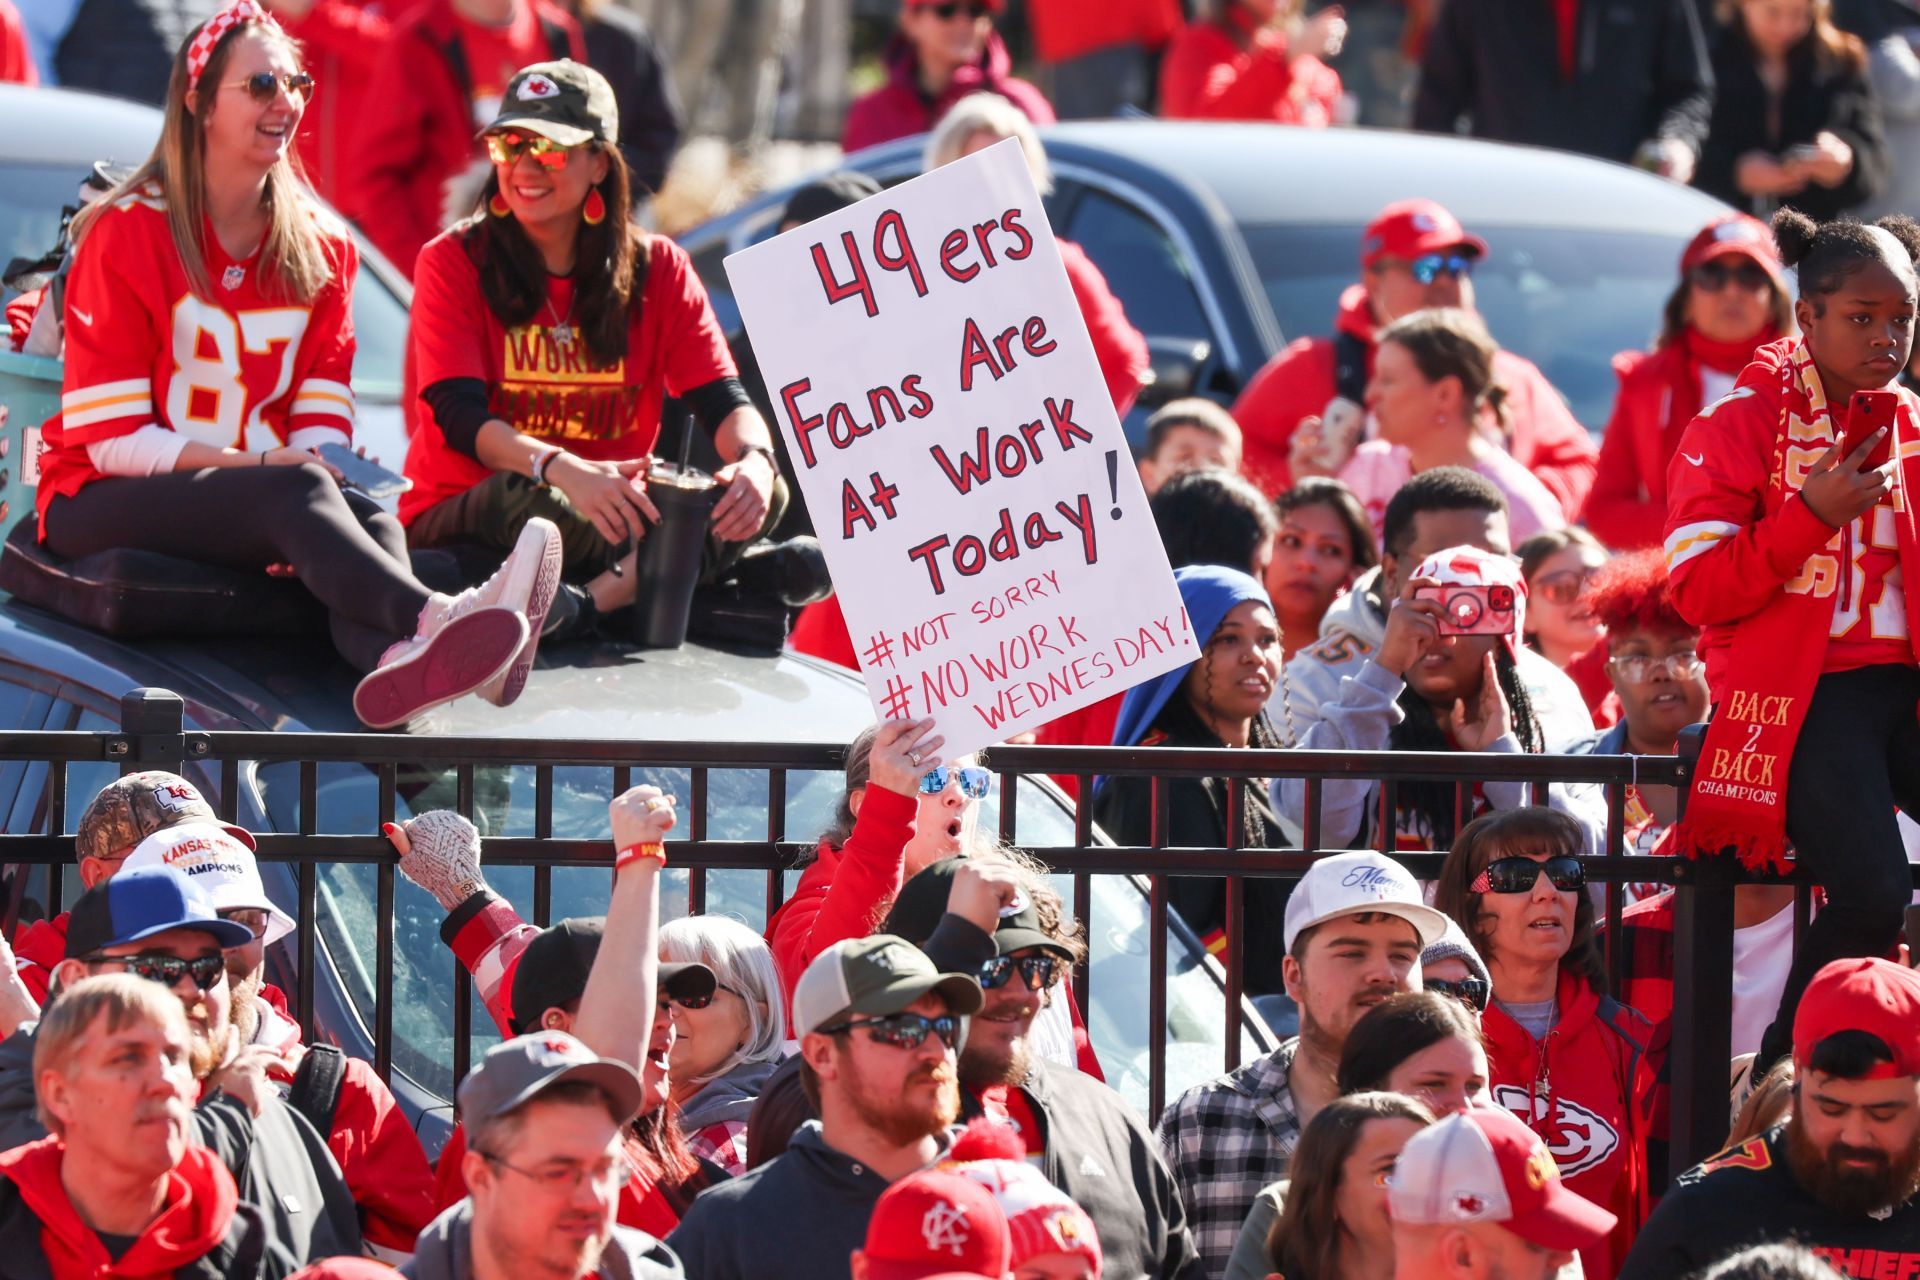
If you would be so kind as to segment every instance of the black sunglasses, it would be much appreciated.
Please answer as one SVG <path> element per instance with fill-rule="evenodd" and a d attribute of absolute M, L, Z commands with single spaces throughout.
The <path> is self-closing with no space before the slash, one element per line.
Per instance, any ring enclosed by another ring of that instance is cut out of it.
<path fill-rule="evenodd" d="M 190 976 L 195 986 L 202 991 L 210 990 L 221 981 L 226 971 L 224 957 L 218 954 L 189 959 L 157 954 L 138 954 L 126 956 L 111 956 L 96 954 L 85 959 L 88 965 L 119 965 L 139 977 L 169 987 L 177 985 L 183 976 Z"/>
<path fill-rule="evenodd" d="M 1748 259 L 1736 264 L 1715 260 L 1696 266 L 1692 272 L 1692 281 L 1695 286 L 1709 292 L 1719 292 L 1731 282 L 1748 291 L 1756 291 L 1770 284 L 1771 279 L 1765 269 Z"/>
<path fill-rule="evenodd" d="M 311 75 L 304 73 L 263 71 L 229 84 L 244 88 L 252 99 L 260 103 L 270 102 L 283 84 L 290 98 L 303 102 L 311 96 L 315 82 Z"/>
<path fill-rule="evenodd" d="M 1424 980 L 1424 989 L 1452 997 L 1480 1012 L 1485 1012 L 1490 994 L 1490 983 L 1482 979 L 1470 977 L 1465 979 L 1453 980 L 1429 978 Z"/>
<path fill-rule="evenodd" d="M 1563 891 L 1579 890 L 1585 885 L 1584 868 L 1578 857 L 1562 855 L 1539 861 L 1526 857 L 1509 857 L 1490 862 L 1470 886 L 1470 891 L 1478 893 L 1519 894 L 1531 891 L 1541 872 L 1545 872 L 1555 889 Z"/>
<path fill-rule="evenodd" d="M 992 13 L 992 6 L 982 0 L 975 0 L 971 3 L 959 3 L 955 0 L 947 0 L 941 3 L 923 4 L 916 6 L 923 11 L 930 11 L 942 21 L 950 21 L 963 11 L 976 20 Z"/>
<path fill-rule="evenodd" d="M 1017 967 L 1028 990 L 1038 991 L 1052 987 L 1057 980 L 1059 960 L 1052 955 L 1035 955 L 1025 957 L 997 956 L 982 962 L 977 972 L 977 979 L 982 990 L 994 990 L 1006 985 Z"/>
<path fill-rule="evenodd" d="M 844 1033 L 856 1029 L 865 1029 L 873 1042 L 910 1050 L 918 1048 L 930 1033 L 938 1036 L 949 1050 L 956 1049 L 964 1034 L 965 1019 L 954 1015 L 927 1016 L 915 1013 L 900 1013 L 884 1017 L 847 1021 L 819 1028 L 821 1033 L 832 1035 Z"/>
<path fill-rule="evenodd" d="M 715 996 L 712 992 L 695 995 L 675 995 L 662 986 L 658 991 L 658 996 L 661 1000 L 689 1010 L 703 1010 L 711 1005 Z"/>

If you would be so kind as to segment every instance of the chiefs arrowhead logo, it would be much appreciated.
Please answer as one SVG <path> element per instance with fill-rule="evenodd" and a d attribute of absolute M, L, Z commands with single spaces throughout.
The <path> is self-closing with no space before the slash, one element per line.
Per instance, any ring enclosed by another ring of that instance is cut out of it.
<path fill-rule="evenodd" d="M 551 79 L 542 74 L 535 74 L 528 77 L 517 90 L 516 97 L 522 100 L 537 100 L 556 96 L 560 91 Z"/>
<path fill-rule="evenodd" d="M 1531 1096 L 1525 1088 L 1503 1084 L 1493 1090 L 1494 1100 L 1531 1126 L 1545 1143 L 1562 1178 L 1569 1178 L 1604 1163 L 1620 1146 L 1620 1135 L 1606 1120 L 1596 1113 L 1563 1097 L 1552 1098 L 1552 1114 L 1536 1119 Z"/>

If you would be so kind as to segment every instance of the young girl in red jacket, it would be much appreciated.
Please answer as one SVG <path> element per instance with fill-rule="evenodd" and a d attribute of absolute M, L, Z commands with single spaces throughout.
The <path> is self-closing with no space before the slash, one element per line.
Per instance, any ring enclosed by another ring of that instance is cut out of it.
<path fill-rule="evenodd" d="M 1680 279 L 1664 306 L 1661 332 L 1652 352 L 1622 352 L 1613 358 L 1621 386 L 1601 445 L 1597 473 L 1582 517 L 1592 532 L 1610 547 L 1623 550 L 1660 545 L 1667 509 L 1667 470 L 1682 433 L 1699 409 L 1722 398 L 1759 349 L 1793 330 L 1792 302 L 1766 225 L 1744 214 L 1732 214 L 1708 224 L 1689 243 L 1680 262 Z"/>
<path fill-rule="evenodd" d="M 1816 225 L 1797 212 L 1781 211 L 1772 222 L 1781 258 L 1798 270 L 1800 337 L 1762 346 L 1729 395 L 1702 412 L 1687 428 L 1670 469 L 1665 549 L 1678 611 L 1703 629 L 1700 647 L 1715 708 L 1688 810 L 1676 839 L 1682 852 L 1715 853 L 1730 847 L 1750 866 L 1784 866 L 1787 841 L 1828 898 L 1801 941 L 1773 1023 L 1762 1038 L 1754 1077 L 1787 1052 L 1796 1007 L 1811 975 L 1835 958 L 1888 954 L 1898 941 L 1912 884 L 1894 809 L 1920 815 L 1920 670 L 1916 663 L 1914 597 L 1902 589 L 1910 569 L 1920 583 L 1920 542 L 1913 486 L 1920 485 L 1919 400 L 1897 384 L 1913 343 L 1920 227 L 1906 217 Z M 1861 391 L 1896 396 L 1892 428 L 1856 432 Z"/>
<path fill-rule="evenodd" d="M 1616 1214 L 1620 1224 L 1609 1238 L 1580 1253 L 1586 1276 L 1614 1276 L 1647 1212 L 1647 1104 L 1654 1077 L 1646 1053 L 1653 1029 L 1647 1020 L 1605 994 L 1604 968 L 1581 859 L 1586 846 L 1579 824 L 1548 808 L 1524 807 L 1494 812 L 1467 825 L 1454 842 L 1437 882 L 1434 904 L 1459 924 L 1485 960 L 1492 978 L 1492 998 L 1482 1017 L 1493 1101 L 1516 1114 L 1543 1138 L 1569 1188 Z"/>

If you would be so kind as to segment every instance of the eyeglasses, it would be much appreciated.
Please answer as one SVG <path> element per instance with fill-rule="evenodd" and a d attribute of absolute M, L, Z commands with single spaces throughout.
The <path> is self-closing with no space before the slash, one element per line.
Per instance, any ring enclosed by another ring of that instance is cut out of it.
<path fill-rule="evenodd" d="M 494 165 L 511 166 L 524 154 L 531 154 L 538 165 L 551 172 L 564 169 L 568 161 L 569 149 L 547 137 L 509 131 L 485 136 L 485 143 L 488 155 Z"/>
<path fill-rule="evenodd" d="M 138 977 L 169 987 L 177 986 L 183 976 L 190 976 L 196 988 L 203 991 L 213 988 L 223 979 L 226 971 L 224 957 L 218 954 L 190 959 L 158 954 L 138 954 L 126 956 L 111 956 L 96 954 L 85 959 L 88 965 L 119 965 Z"/>
<path fill-rule="evenodd" d="M 575 1164 L 558 1164 L 535 1170 L 529 1170 L 513 1164 L 491 1153 L 480 1151 L 479 1155 L 490 1163 L 519 1174 L 533 1182 L 544 1191 L 556 1196 L 576 1194 L 583 1185 L 612 1189 L 622 1185 L 633 1175 L 634 1167 L 622 1156 L 602 1165 L 586 1166 Z"/>
<path fill-rule="evenodd" d="M 819 1028 L 822 1034 L 834 1035 L 864 1028 L 873 1042 L 908 1050 L 917 1049 L 929 1034 L 936 1034 L 949 1050 L 956 1050 L 964 1034 L 965 1018 L 953 1015 L 942 1015 L 934 1017 L 913 1013 L 901 1013 L 884 1017 L 861 1020 L 852 1020 Z"/>
<path fill-rule="evenodd" d="M 1465 278 L 1472 274 L 1476 261 L 1473 256 L 1459 253 L 1437 253 L 1425 254 L 1408 262 L 1408 270 L 1417 282 L 1424 286 L 1430 285 L 1442 274 L 1455 278 Z"/>
<path fill-rule="evenodd" d="M 257 908 L 240 908 L 218 912 L 221 919 L 241 924 L 251 931 L 255 939 L 263 938 L 270 924 L 270 915 L 266 910 Z"/>
<path fill-rule="evenodd" d="M 1052 987 L 1058 978 L 1059 960 L 1050 954 L 1020 957 L 997 956 L 981 963 L 977 972 L 977 979 L 983 990 L 997 989 L 1006 985 L 1017 968 L 1027 989 L 1031 991 L 1038 991 Z"/>
<path fill-rule="evenodd" d="M 1470 977 L 1464 979 L 1452 980 L 1428 978 L 1423 981 L 1424 989 L 1452 997 L 1480 1012 L 1485 1012 L 1490 994 L 1490 983 L 1482 979 Z"/>
<path fill-rule="evenodd" d="M 1578 858 L 1567 855 L 1558 855 L 1539 861 L 1526 857 L 1513 857 L 1498 859 L 1489 863 L 1468 888 L 1475 893 L 1520 894 L 1530 892 L 1544 871 L 1555 889 L 1563 891 L 1580 890 L 1585 884 L 1584 867 Z"/>
<path fill-rule="evenodd" d="M 1703 669 L 1704 664 L 1697 653 L 1689 650 L 1674 653 L 1662 658 L 1640 655 L 1630 655 L 1608 659 L 1608 665 L 1629 683 L 1644 683 L 1663 671 L 1676 680 L 1689 679 Z"/>
<path fill-rule="evenodd" d="M 978 799 L 985 797 L 991 789 L 994 775 L 987 769 L 975 767 L 956 768 L 942 764 L 924 774 L 918 784 L 919 793 L 927 795 L 936 795 L 945 790 L 950 779 L 957 775 L 964 794 L 969 798 Z"/>
<path fill-rule="evenodd" d="M 248 77 L 228 83 L 228 87 L 242 87 L 256 103 L 270 103 L 283 85 L 289 97 L 304 103 L 311 95 L 316 84 L 310 74 L 293 72 L 281 73 L 263 71 Z"/>
<path fill-rule="evenodd" d="M 1531 590 L 1552 603 L 1565 606 L 1574 603 L 1585 591 L 1587 586 L 1599 572 L 1598 567 L 1562 570 L 1540 576 L 1534 580 Z"/>
<path fill-rule="evenodd" d="M 930 12 L 943 21 L 950 21 L 962 13 L 967 14 L 970 20 L 976 21 L 993 13 L 992 6 L 982 0 L 974 0 L 970 3 L 959 3 L 954 0 L 946 0 L 940 3 L 921 3 L 914 6 L 919 11 Z"/>
<path fill-rule="evenodd" d="M 1707 292 L 1719 292 L 1732 283 L 1747 291 L 1757 291 L 1770 285 L 1771 278 L 1762 266 L 1748 259 L 1736 264 L 1715 260 L 1698 265 L 1691 271 L 1691 281 L 1695 287 Z"/>

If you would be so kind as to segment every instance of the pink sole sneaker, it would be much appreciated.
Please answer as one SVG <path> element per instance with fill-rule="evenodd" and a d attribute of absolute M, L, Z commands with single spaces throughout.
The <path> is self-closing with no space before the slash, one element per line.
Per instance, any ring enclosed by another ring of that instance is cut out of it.
<path fill-rule="evenodd" d="M 511 705 L 522 693 L 531 669 L 545 621 L 560 584 L 563 553 L 562 540 L 556 525 L 542 517 L 529 519 L 500 573 L 504 576 L 498 603 L 513 608 L 523 599 L 520 609 L 528 624 L 528 636 L 505 673 L 477 691 L 484 700 L 499 706 Z"/>
<path fill-rule="evenodd" d="M 430 708 L 472 692 L 501 675 L 514 660 L 527 638 L 526 619 L 514 609 L 483 608 L 446 623 L 438 633 L 365 676 L 352 695 L 355 713 L 369 728 L 384 729 L 401 725 Z"/>

